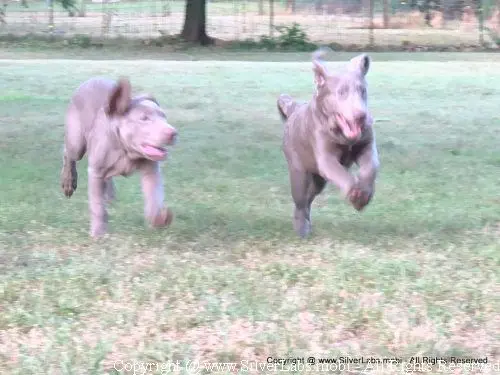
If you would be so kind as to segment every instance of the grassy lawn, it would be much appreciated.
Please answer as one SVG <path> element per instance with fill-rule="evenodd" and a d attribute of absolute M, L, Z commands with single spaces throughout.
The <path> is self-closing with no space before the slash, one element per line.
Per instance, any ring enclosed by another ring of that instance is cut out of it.
<path fill-rule="evenodd" d="M 234 362 L 251 359 L 265 363 L 267 357 L 350 356 L 399 357 L 407 361 L 412 355 L 488 357 L 489 364 L 500 361 L 500 150 L 500 56 L 491 54 L 458 62 L 455 55 L 436 55 L 436 61 L 408 61 L 408 55 L 391 54 L 389 59 L 375 53 L 369 79 L 369 104 L 374 115 L 382 167 L 374 200 L 361 215 L 345 203 L 331 185 L 313 204 L 313 237 L 300 241 L 292 230 L 292 206 L 285 160 L 280 150 L 282 127 L 274 102 L 283 91 L 306 100 L 312 95 L 311 63 L 302 61 L 254 61 L 0 60 L 0 250 L 0 372 L 4 374 L 126 374 L 113 368 L 116 361 L 145 361 L 157 363 L 191 360 Z M 118 199 L 110 210 L 110 235 L 97 243 L 88 237 L 87 179 L 86 159 L 78 165 L 79 185 L 71 200 L 64 197 L 59 186 L 64 111 L 73 90 L 84 80 L 95 75 L 129 75 L 137 90 L 151 91 L 167 109 L 180 138 L 163 170 L 166 200 L 177 216 L 169 230 L 148 230 L 142 219 L 142 199 L 138 176 L 116 178 Z M 371 374 L 403 373 L 385 368 Z"/>

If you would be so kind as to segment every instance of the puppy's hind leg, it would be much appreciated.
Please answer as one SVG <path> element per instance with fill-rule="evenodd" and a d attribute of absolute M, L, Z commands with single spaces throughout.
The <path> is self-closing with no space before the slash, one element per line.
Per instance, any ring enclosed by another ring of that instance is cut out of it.
<path fill-rule="evenodd" d="M 293 224 L 295 232 L 302 238 L 303 238 L 309 235 L 311 231 L 310 212 L 310 202 L 313 202 L 310 198 L 311 193 L 309 192 L 313 183 L 312 174 L 294 169 L 290 169 L 289 174 L 291 186 L 291 193 L 295 205 L 293 219 Z"/>
<path fill-rule="evenodd" d="M 312 203 L 316 196 L 320 194 L 323 190 L 326 184 L 326 180 L 317 174 L 311 174 L 310 180 L 308 185 L 307 196 L 308 202 L 309 222 L 312 229 L 311 210 Z"/>

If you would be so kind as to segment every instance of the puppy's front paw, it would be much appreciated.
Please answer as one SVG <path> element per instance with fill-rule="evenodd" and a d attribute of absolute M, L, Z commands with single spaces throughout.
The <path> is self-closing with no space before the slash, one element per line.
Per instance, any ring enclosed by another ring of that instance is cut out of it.
<path fill-rule="evenodd" d="M 363 210 L 367 206 L 371 199 L 373 195 L 373 189 L 359 182 L 357 182 L 351 189 L 348 195 L 348 198 L 353 207 L 358 211 Z"/>
<path fill-rule="evenodd" d="M 156 228 L 168 227 L 172 222 L 173 220 L 174 215 L 171 209 L 169 208 L 162 208 L 158 213 L 151 221 L 151 225 Z"/>
<path fill-rule="evenodd" d="M 90 236 L 94 239 L 97 239 L 101 238 L 106 235 L 107 231 L 107 225 L 105 224 L 95 224 L 97 225 L 93 225 L 90 232 Z"/>
<path fill-rule="evenodd" d="M 62 171 L 60 181 L 61 179 L 61 186 L 65 196 L 69 199 L 73 194 L 74 192 L 77 188 L 77 175 L 76 171 L 72 174 L 71 171 L 64 170 Z"/>
<path fill-rule="evenodd" d="M 294 229 L 297 234 L 300 238 L 304 238 L 308 237 L 311 233 L 311 224 L 310 220 L 303 218 L 301 219 L 295 219 L 294 222 Z"/>

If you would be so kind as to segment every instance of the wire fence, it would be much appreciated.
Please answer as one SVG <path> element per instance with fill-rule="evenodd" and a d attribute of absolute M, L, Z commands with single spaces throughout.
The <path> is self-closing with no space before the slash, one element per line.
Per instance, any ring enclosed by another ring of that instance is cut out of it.
<path fill-rule="evenodd" d="M 343 45 L 393 45 L 410 44 L 428 46 L 440 46 L 493 44 L 500 33 L 500 0 L 278 0 L 207 0 L 207 30 L 210 36 L 223 40 L 259 39 L 262 35 L 276 36 L 280 26 L 298 24 L 311 41 L 318 43 L 337 43 Z M 85 35 L 90 37 L 111 38 L 119 37 L 144 39 L 179 34 L 184 22 L 185 0 L 3 0 L 0 10 L 0 34 L 49 34 L 66 36 Z M 64 9 L 63 4 L 71 4 Z"/>

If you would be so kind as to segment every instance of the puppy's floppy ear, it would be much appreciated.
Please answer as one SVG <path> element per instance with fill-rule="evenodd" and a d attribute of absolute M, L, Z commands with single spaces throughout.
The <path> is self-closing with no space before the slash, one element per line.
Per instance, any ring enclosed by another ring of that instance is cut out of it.
<path fill-rule="evenodd" d="M 313 60 L 314 81 L 317 87 L 318 88 L 322 87 L 325 83 L 328 75 L 326 68 L 321 62 L 317 60 Z"/>
<path fill-rule="evenodd" d="M 106 113 L 111 116 L 118 115 L 123 115 L 127 110 L 130 104 L 131 100 L 131 85 L 129 80 L 125 77 L 121 77 L 118 81 L 117 85 L 110 95 L 109 101 Z"/>
<path fill-rule="evenodd" d="M 321 47 L 312 54 L 313 69 L 315 77 L 314 76 L 314 81 L 318 89 L 324 85 L 328 76 L 328 72 L 326 67 L 323 63 L 322 58 L 331 50 L 327 47 Z"/>
<path fill-rule="evenodd" d="M 356 72 L 364 76 L 366 75 L 370 67 L 371 61 L 370 57 L 366 54 L 363 53 L 353 58 L 349 61 L 348 68 L 351 71 Z"/>

